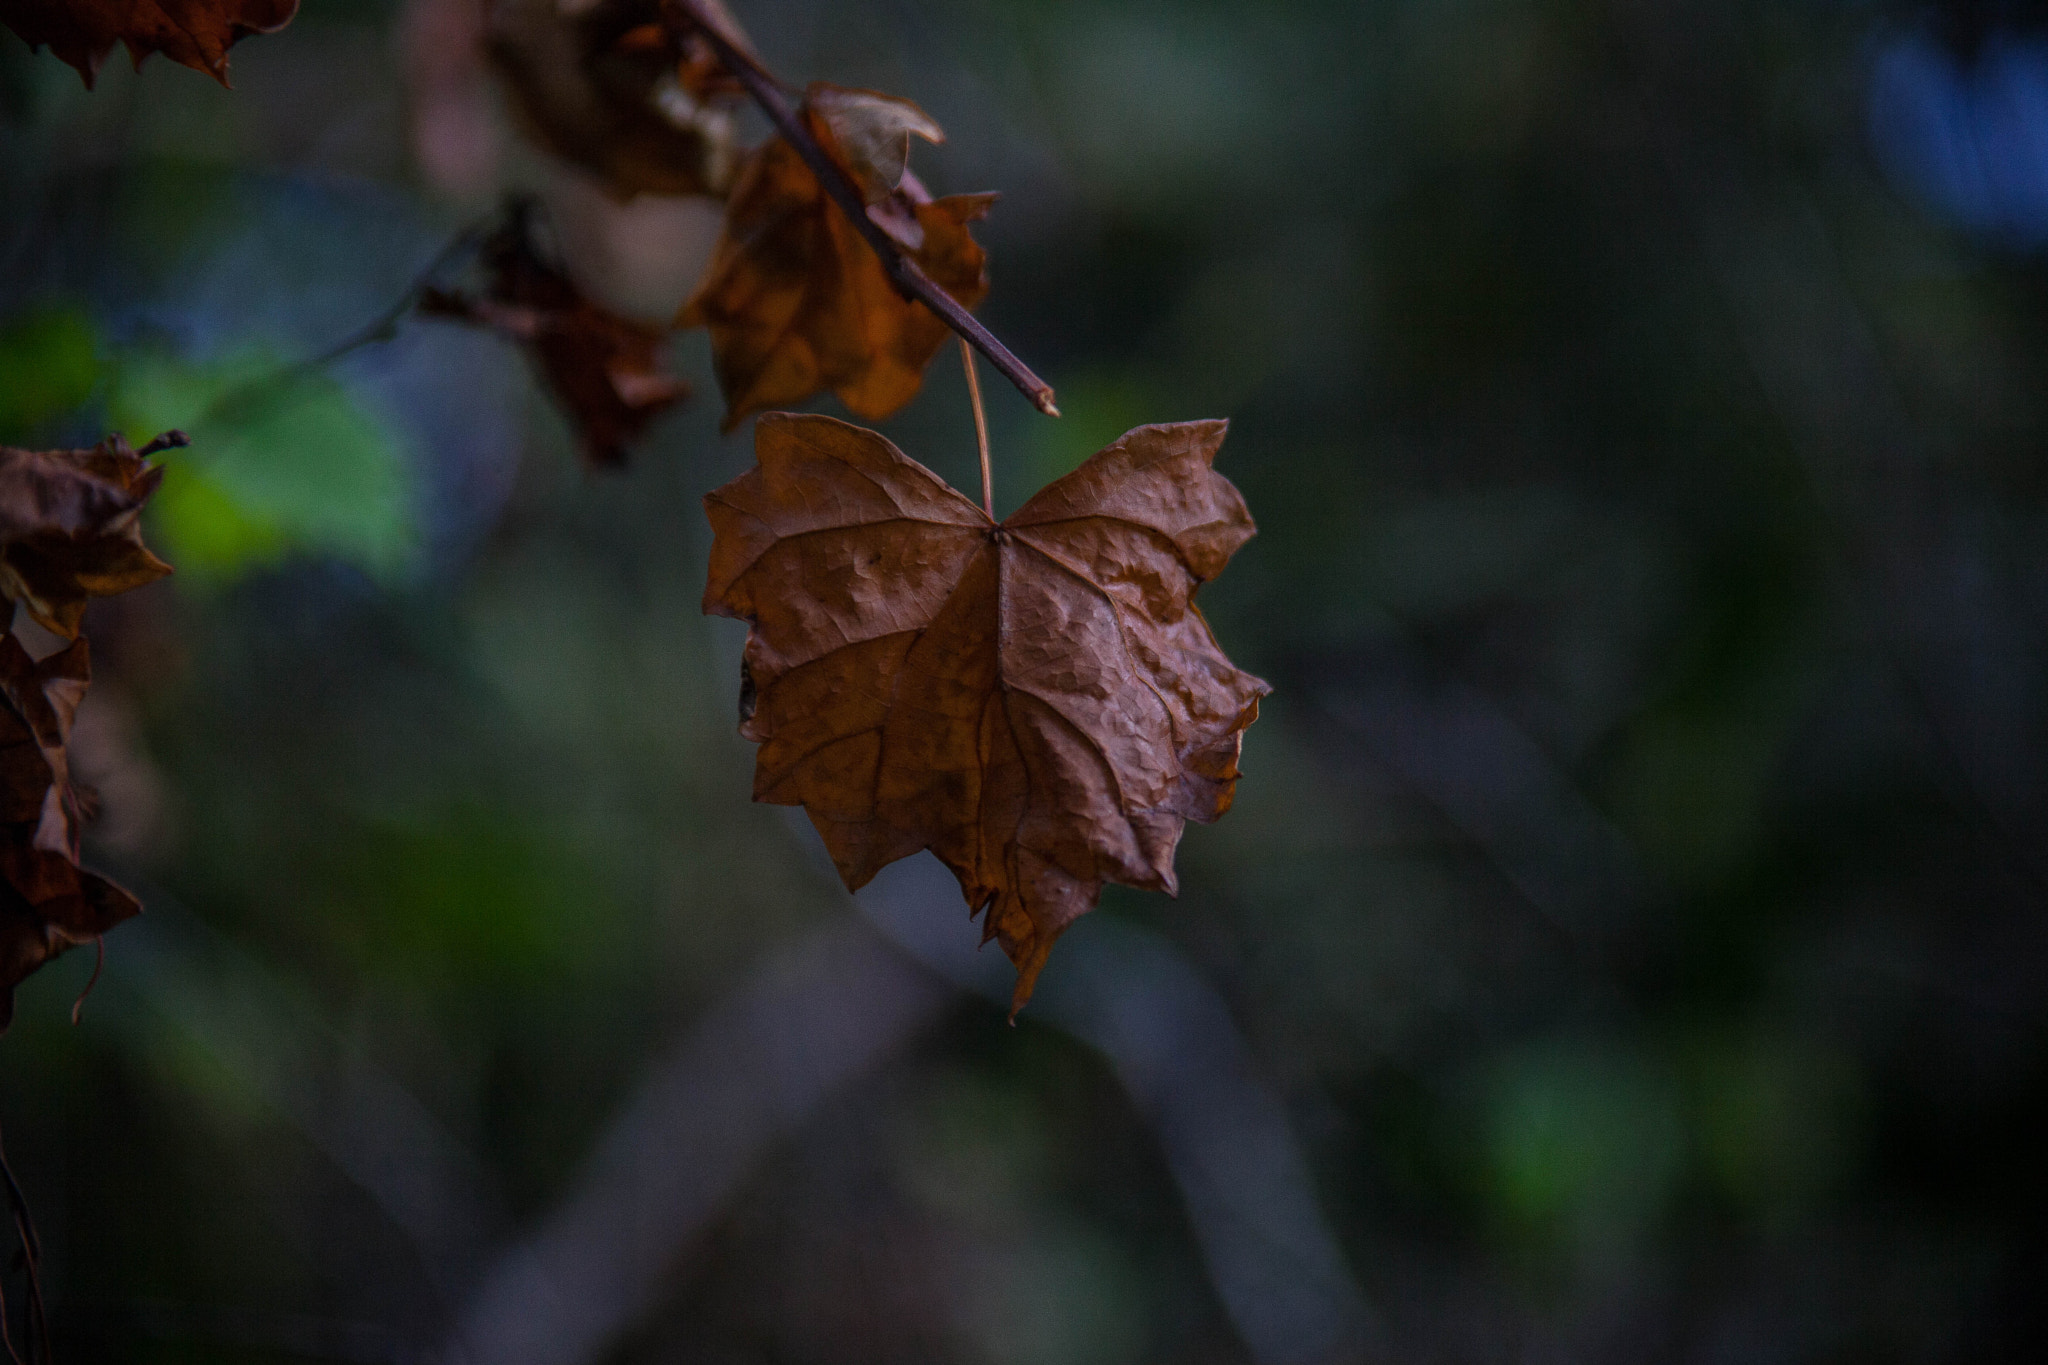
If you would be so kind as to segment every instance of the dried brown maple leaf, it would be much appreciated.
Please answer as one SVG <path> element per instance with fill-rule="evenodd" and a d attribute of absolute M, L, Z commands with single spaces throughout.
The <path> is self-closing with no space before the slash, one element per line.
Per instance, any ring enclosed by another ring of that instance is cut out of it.
<path fill-rule="evenodd" d="M 0 0 L 0 19 L 33 48 L 48 45 L 57 57 L 77 68 L 89 89 L 116 42 L 125 43 L 138 69 L 146 56 L 158 51 L 171 60 L 208 73 L 227 85 L 228 49 L 248 34 L 276 32 L 295 16 L 299 0 Z"/>
<path fill-rule="evenodd" d="M 1232 803 L 1241 738 L 1269 687 L 1225 658 L 1191 598 L 1255 531 L 1240 495 L 1211 465 L 1227 428 L 1221 421 L 1138 427 L 1044 490 L 1001 524 L 877 434 L 829 418 L 770 413 L 757 424 L 757 466 L 705 499 L 715 534 L 704 610 L 749 621 L 741 733 L 759 743 L 754 799 L 805 806 L 849 888 L 858 889 L 886 864 L 928 847 L 957 875 L 968 903 L 1020 970 L 1014 1002 L 1022 1007 L 1058 933 L 1095 904 L 1106 880 L 1174 893 L 1173 855 L 1186 820 L 1213 821 Z"/>
<path fill-rule="evenodd" d="M 730 187 L 737 161 L 734 117 L 738 92 L 697 38 L 678 51 L 660 26 L 657 0 L 602 0 L 578 6 L 557 0 L 489 0 L 485 48 L 526 134 L 549 152 L 592 173 L 614 196 L 722 194 Z M 736 24 L 718 7 L 727 35 L 744 45 Z"/>
<path fill-rule="evenodd" d="M 181 433 L 168 433 L 136 453 L 118 433 L 90 450 L 35 451 L 0 446 L 0 593 L 21 603 L 41 625 L 69 639 L 76 636 L 87 600 L 138 588 L 172 571 L 143 544 L 139 521 L 142 506 L 161 481 L 162 467 L 150 465 L 144 456 L 167 446 L 185 444 Z"/>
<path fill-rule="evenodd" d="M 829 387 L 856 416 L 881 421 L 912 399 L 949 329 L 931 310 L 898 294 L 871 248 L 845 218 L 793 145 L 779 137 L 759 149 L 744 166 L 728 203 L 723 232 L 704 282 L 679 316 L 679 326 L 709 328 L 729 431 L 750 413 L 800 402 Z M 995 202 L 992 193 L 931 199 L 906 168 L 907 144 L 912 133 L 936 142 L 940 130 L 917 106 L 885 96 L 814 84 L 803 110 L 807 128 L 869 198 L 869 214 L 943 290 L 971 309 L 987 294 L 986 254 L 968 230 Z"/>
<path fill-rule="evenodd" d="M 420 311 L 487 327 L 528 346 L 546 381 L 573 421 L 586 463 L 594 468 L 623 466 L 626 446 L 640 435 L 657 414 L 689 396 L 688 384 L 661 371 L 662 329 L 615 315 L 584 297 L 572 280 L 535 248 L 530 209 L 515 206 L 504 225 L 484 243 L 480 255 L 488 277 L 485 294 L 477 298 L 433 288 L 421 291 Z"/>
<path fill-rule="evenodd" d="M 80 638 L 58 653 L 37 663 L 10 633 L 0 637 L 0 1031 L 12 1020 L 14 988 L 48 959 L 77 944 L 92 940 L 141 910 L 139 902 L 123 888 L 79 866 L 79 834 L 85 800 L 71 780 L 66 747 L 75 713 L 90 680 L 88 643 Z"/>

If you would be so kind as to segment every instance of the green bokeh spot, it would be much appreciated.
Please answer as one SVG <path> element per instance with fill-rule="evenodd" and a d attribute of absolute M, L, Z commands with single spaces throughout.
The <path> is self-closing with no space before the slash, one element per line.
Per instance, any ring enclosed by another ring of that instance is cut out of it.
<path fill-rule="evenodd" d="M 281 380 L 282 363 L 270 354 L 248 352 L 202 367 L 159 355 L 130 356 L 119 365 L 110 404 L 114 423 L 137 443 L 173 426 L 187 431 L 193 445 L 165 457 L 169 470 L 151 509 L 164 553 L 187 581 L 224 581 L 295 555 L 325 556 L 348 562 L 383 580 L 399 578 L 412 564 L 417 548 L 412 479 L 395 433 L 324 372 L 302 372 Z"/>
<path fill-rule="evenodd" d="M 1683 1168 L 1684 1132 L 1674 1085 L 1660 1067 L 1622 1048 L 1599 1042 L 1544 1045 L 1510 1058 L 1496 1074 L 1489 1098 L 1487 1132 L 1492 1189 L 1499 1208 L 1512 1227 L 1539 1240 L 1572 1243 L 1585 1250 L 1626 1244 L 1662 1211 Z"/>
<path fill-rule="evenodd" d="M 1718 1187 L 1765 1224 L 1790 1222 L 1849 1177 L 1855 1156 L 1852 1137 L 1859 1127 L 1859 1079 L 1849 1061 L 1808 1041 L 1769 1037 L 1708 1048 L 1695 1058 L 1691 1077 L 1705 1169 Z"/>
<path fill-rule="evenodd" d="M 1059 389 L 1058 400 L 1063 416 L 1060 421 L 1031 423 L 1031 443 L 1026 452 L 1032 492 L 1077 468 L 1091 456 L 1134 427 L 1158 420 L 1158 406 L 1145 385 L 1125 375 L 1100 371 L 1069 381 Z"/>
<path fill-rule="evenodd" d="M 433 974 L 449 970 L 478 982 L 557 978 L 591 966 L 605 948 L 607 932 L 617 923 L 617 904 L 601 871 L 574 850 L 522 822 L 518 813 L 466 805 L 409 819 L 377 819 L 356 827 L 339 847 L 346 857 L 322 879 L 328 891 L 341 893 L 328 921 L 363 933 L 366 958 L 390 965 L 410 964 Z"/>
<path fill-rule="evenodd" d="M 98 342 L 90 321 L 82 312 L 54 307 L 34 312 L 0 327 L 0 439 L 23 440 L 41 426 L 83 406 L 91 397 L 98 377 Z"/>

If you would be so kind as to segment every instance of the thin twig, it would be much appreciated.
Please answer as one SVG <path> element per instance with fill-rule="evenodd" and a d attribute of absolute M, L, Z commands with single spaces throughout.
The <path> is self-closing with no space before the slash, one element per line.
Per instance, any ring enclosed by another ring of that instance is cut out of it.
<path fill-rule="evenodd" d="M 695 0 L 665 0 L 664 18 L 702 36 L 814 173 L 827 194 L 876 253 L 893 285 L 907 298 L 924 303 L 960 337 L 975 347 L 1044 414 L 1059 417 L 1053 390 L 905 254 L 868 214 L 865 200 L 842 168 L 827 155 L 786 99 L 780 82 L 753 57 L 732 43 Z"/>
<path fill-rule="evenodd" d="M 21 1246 L 20 1258 L 25 1268 L 28 1296 L 23 1309 L 23 1346 L 28 1353 L 25 1365 L 45 1365 L 51 1358 L 47 1320 L 40 1284 L 41 1248 L 25 1195 L 6 1160 L 4 1143 L 0 1143 L 0 1179 L 4 1184 Z M 0 1338 L 4 1338 L 9 1355 L 20 1364 L 24 1359 L 17 1353 L 11 1334 L 5 1331 L 4 1317 L 0 1317 Z"/>
<path fill-rule="evenodd" d="M 0 1287 L 0 1345 L 4 1345 L 9 1361 L 14 1365 L 26 1365 L 13 1341 L 11 1331 L 8 1325 L 9 1311 L 4 1287 Z"/>
<path fill-rule="evenodd" d="M 984 511 L 992 523 L 996 520 L 992 500 L 992 475 L 989 433 L 973 351 L 965 339 L 961 337 L 959 345 L 975 422 L 979 457 Z"/>
<path fill-rule="evenodd" d="M 105 959 L 105 941 L 104 934 L 96 934 L 94 938 L 96 949 L 95 965 L 89 978 L 75 1000 L 71 1012 L 71 1021 L 74 1027 L 79 1023 L 84 1004 L 94 988 L 103 971 Z"/>
<path fill-rule="evenodd" d="M 476 251 L 500 225 L 505 212 L 502 208 L 481 221 L 474 223 L 448 242 L 414 278 L 404 293 L 381 315 L 322 354 L 302 363 L 307 368 L 323 366 L 362 346 L 393 339 L 399 322 L 416 306 L 420 296 L 433 285 L 437 277 L 457 260 Z"/>
<path fill-rule="evenodd" d="M 472 225 L 449 241 L 413 279 L 404 292 L 376 318 L 317 355 L 285 365 L 279 369 L 233 387 L 213 400 L 190 425 L 200 428 L 250 405 L 275 402 L 306 378 L 359 348 L 394 339 L 400 322 L 417 307 L 421 297 L 456 260 L 475 251 L 501 223 L 503 209 Z"/>
<path fill-rule="evenodd" d="M 169 449 L 184 448 L 190 446 L 190 440 L 186 433 L 179 429 L 172 429 L 159 434 L 134 453 L 140 457 L 146 457 Z"/>

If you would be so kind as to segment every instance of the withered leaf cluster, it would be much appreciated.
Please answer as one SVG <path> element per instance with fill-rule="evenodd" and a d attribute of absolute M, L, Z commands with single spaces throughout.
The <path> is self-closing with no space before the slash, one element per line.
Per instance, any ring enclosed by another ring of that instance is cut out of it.
<path fill-rule="evenodd" d="M 735 113 L 740 90 L 698 37 L 677 42 L 661 24 L 659 0 L 603 0 L 578 6 L 555 0 L 489 0 L 485 49 L 524 131 L 539 147 L 591 173 L 613 195 L 624 200 L 639 195 L 723 194 L 729 189 L 736 163 Z M 730 35 L 739 28 L 719 9 Z"/>
<path fill-rule="evenodd" d="M 986 255 L 968 229 L 995 201 L 989 193 L 934 199 L 908 167 L 912 140 L 942 141 L 938 124 L 911 102 L 869 91 L 815 83 L 798 114 L 821 162 L 829 161 L 858 190 L 867 222 L 856 228 L 797 145 L 780 136 L 742 155 L 734 123 L 744 84 L 726 62 L 752 65 L 751 45 L 719 0 L 588 0 L 475 0 L 483 7 L 482 46 L 521 127 L 534 145 L 589 174 L 613 197 L 699 194 L 725 199 L 724 225 L 708 271 L 676 318 L 677 327 L 708 329 L 730 430 L 747 416 L 833 391 L 856 416 L 876 421 L 895 413 L 919 391 L 924 370 L 946 340 L 947 326 L 924 304 L 904 296 L 861 228 L 885 233 L 889 253 L 909 261 L 966 308 L 977 305 L 987 291 Z M 490 324 L 518 334 L 533 320 L 500 311 Z M 731 48 L 722 55 L 707 29 Z"/>
<path fill-rule="evenodd" d="M 15 987 L 49 959 L 71 947 L 97 938 L 142 908 L 131 893 L 79 865 L 79 834 L 87 798 L 71 781 L 66 748 L 72 723 L 89 681 L 88 643 L 80 637 L 60 652 L 37 663 L 11 634 L 0 637 L 0 1031 L 12 1021 Z"/>
<path fill-rule="evenodd" d="M 79 865 L 79 831 L 89 801 L 72 781 L 66 752 L 71 725 L 90 678 L 88 643 L 77 635 L 87 601 L 140 587 L 172 571 L 143 544 L 138 523 L 142 507 L 163 474 L 117 434 L 90 450 L 35 451 L 0 446 L 0 592 L 48 629 L 72 641 L 65 649 L 35 661 L 12 633 L 0 633 L 0 1029 L 11 1019 L 14 987 L 49 958 L 73 945 L 93 939 L 141 909 L 131 894 Z M 172 432 L 145 447 L 145 452 L 184 442 Z"/>
<path fill-rule="evenodd" d="M 172 570 L 142 543 L 139 520 L 142 507 L 163 475 L 118 434 L 87 450 L 34 451 L 0 446 L 0 593 L 21 604 L 39 624 L 68 639 L 76 636 L 87 600 L 128 591 L 169 574 Z M 182 444 L 182 437 L 162 438 L 165 444 Z"/>
<path fill-rule="evenodd" d="M 1215 821 L 1233 801 L 1241 739 L 1269 687 L 1225 658 L 1192 598 L 1256 529 L 1237 490 L 1211 467 L 1227 426 L 1216 421 L 1138 427 L 1047 488 L 1001 524 L 877 434 L 826 417 L 768 414 L 756 425 L 757 466 L 705 499 L 715 536 L 704 609 L 751 623 L 743 661 L 752 702 L 741 732 L 759 744 L 754 799 L 806 808 L 850 890 L 893 861 L 929 847 L 957 876 L 968 904 L 1019 969 L 1014 1004 L 1024 1004 L 1058 934 L 1095 904 L 1106 881 L 1175 893 L 1174 854 L 1186 820 Z"/>
<path fill-rule="evenodd" d="M 678 317 L 680 326 L 709 328 L 719 381 L 727 403 L 726 430 L 754 412 L 794 404 L 828 388 L 855 414 L 872 421 L 889 417 L 919 392 L 924 370 L 946 339 L 947 327 L 930 309 L 899 294 L 875 253 L 835 204 L 794 145 L 778 137 L 749 156 L 728 202 L 723 231 L 704 281 Z M 968 230 L 995 202 L 991 193 L 933 199 L 907 168 L 909 138 L 941 139 L 937 124 L 908 101 L 820 84 L 812 86 L 802 115 L 817 144 L 863 189 L 868 215 L 935 282 L 968 308 L 978 304 L 987 291 L 986 254 Z"/>
<path fill-rule="evenodd" d="M 90 89 L 104 61 L 117 43 L 125 44 L 137 66 L 153 52 L 227 82 L 228 50 L 245 35 L 272 33 L 286 26 L 297 12 L 298 0 L 0 0 L 0 20 L 33 48 L 47 45 L 57 57 L 76 68 Z"/>
<path fill-rule="evenodd" d="M 1215 821 L 1233 802 L 1242 737 L 1269 688 L 1223 655 L 1193 598 L 1255 532 L 1242 498 L 1212 466 L 1227 429 L 1221 421 L 1137 427 L 1000 523 L 877 434 L 830 418 L 769 411 L 831 391 L 857 417 L 885 420 L 916 396 L 949 326 L 913 294 L 974 309 L 988 292 L 986 253 L 970 232 L 996 195 L 932 196 L 909 167 L 912 145 L 944 134 L 916 104 L 876 92 L 816 83 L 792 117 L 720 0 L 465 0 L 464 61 L 488 60 L 530 142 L 589 174 L 612 196 L 711 194 L 727 201 L 713 260 L 675 325 L 707 328 L 730 429 L 757 412 L 757 466 L 705 500 L 715 536 L 704 610 L 749 621 L 741 732 L 759 744 L 754 799 L 805 807 L 850 889 L 896 860 L 929 848 L 956 874 L 969 907 L 1018 968 L 1014 1006 L 1025 1004 L 1057 938 L 1112 882 L 1175 893 L 1174 854 L 1187 821 Z M 83 798 L 69 777 L 65 743 L 89 674 L 79 623 L 86 601 L 169 572 L 142 544 L 135 519 L 160 475 L 115 437 L 94 451 L 0 451 L 0 590 L 73 644 L 39 664 L 10 635 L 0 641 L 0 979 L 6 992 L 49 957 L 137 912 L 135 898 L 77 864 Z M 479 248 L 477 288 L 421 287 L 418 310 L 487 328 L 521 343 L 574 424 L 587 465 L 615 467 L 656 415 L 688 394 L 661 364 L 665 330 L 618 316 L 588 299 L 536 235 L 532 210 L 515 207 Z M 116 40 L 223 75 L 229 44 L 288 21 L 297 0 L 0 0 L 0 19 L 92 76 Z M 787 134 L 740 155 L 733 117 L 749 86 Z"/>
<path fill-rule="evenodd" d="M 479 255 L 487 277 L 483 293 L 474 296 L 433 288 L 421 291 L 420 310 L 486 327 L 523 344 L 575 426 L 586 464 L 597 468 L 622 466 L 627 445 L 641 434 L 656 415 L 687 397 L 689 385 L 662 370 L 663 330 L 612 313 L 586 298 L 562 269 L 545 258 L 535 242 L 532 212 L 516 206 L 504 223 L 483 245 Z"/>

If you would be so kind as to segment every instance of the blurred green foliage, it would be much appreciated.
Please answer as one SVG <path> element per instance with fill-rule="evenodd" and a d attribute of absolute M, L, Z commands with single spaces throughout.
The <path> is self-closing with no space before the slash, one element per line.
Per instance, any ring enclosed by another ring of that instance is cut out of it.
<path fill-rule="evenodd" d="M 1066 418 L 1045 423 L 988 378 L 999 504 L 1010 507 L 1138 422 L 1230 417 L 1220 468 L 1242 487 L 1262 529 L 1201 602 L 1231 656 L 1274 682 L 1233 812 L 1184 840 L 1179 901 L 1112 890 L 1100 914 L 1156 930 L 1219 993 L 1302 1138 L 1320 1202 L 1400 1360 L 1939 1362 L 2037 1357 L 2048 1216 L 2036 1135 L 2048 1113 L 2048 466 L 2048 277 L 2038 253 L 1942 219 L 1872 155 L 1871 64 L 1914 34 L 1966 63 L 2040 38 L 2027 6 L 1511 0 L 869 3 L 733 0 L 775 70 L 912 95 L 949 130 L 916 164 L 937 193 L 997 188 L 986 320 L 1057 387 Z M 93 854 L 146 893 L 76 1031 L 60 1023 L 90 967 L 77 954 L 29 982 L 0 1056 L 0 1123 L 43 1221 L 67 1359 L 398 1360 L 436 1338 L 464 1291 L 348 1164 L 361 1094 L 400 1095 L 420 1170 L 445 1143 L 484 1193 L 464 1272 L 570 1196 L 645 1077 L 789 944 L 852 913 L 802 821 L 747 802 L 753 754 L 734 731 L 740 630 L 702 619 L 703 494 L 747 466 L 747 436 L 722 439 L 702 339 L 675 344 L 701 395 L 615 477 L 586 477 L 538 391 L 513 404 L 476 378 L 493 339 L 414 328 L 334 369 L 284 372 L 379 314 L 462 220 L 409 144 L 391 7 L 315 0 L 290 30 L 238 46 L 232 92 L 187 71 L 110 63 L 97 92 L 0 39 L 0 440 L 75 443 L 190 424 L 150 518 L 178 578 L 93 616 L 99 746 L 79 759 L 108 810 Z M 768 1150 L 667 1267 L 657 1302 L 610 1350 L 615 1362 L 1235 1363 L 1247 1359 L 1148 1110 L 1073 1038 L 966 1000 Z M 549 200 L 577 267 L 662 315 L 628 249 L 688 250 L 511 146 L 499 171 Z M 961 488 L 978 478 L 965 392 L 950 349 L 886 434 Z"/>
<path fill-rule="evenodd" d="M 170 459 L 171 472 L 150 507 L 172 562 L 201 583 L 226 580 L 294 554 L 333 557 L 387 580 L 403 575 L 416 561 L 416 494 L 395 434 L 326 373 L 294 370 L 272 352 L 257 350 L 204 366 L 146 353 L 123 356 L 115 368 L 109 404 L 111 420 L 137 444 L 166 429 L 186 429 L 194 444 Z"/>
<path fill-rule="evenodd" d="M 99 343 L 90 318 L 80 310 L 50 307 L 10 320 L 0 331 L 0 374 L 6 377 L 0 388 L 0 430 L 20 441 L 30 440 L 43 426 L 84 406 L 100 386 Z"/>
<path fill-rule="evenodd" d="M 1682 1122 L 1674 1086 L 1653 1057 L 1635 1056 L 1595 1043 L 1550 1041 L 1504 1059 L 1487 1088 L 1486 1131 L 1492 1195 L 1515 1236 L 1536 1238 L 1553 1255 L 1558 1246 L 1579 1255 L 1625 1255 L 1667 1208 L 1684 1161 Z"/>

